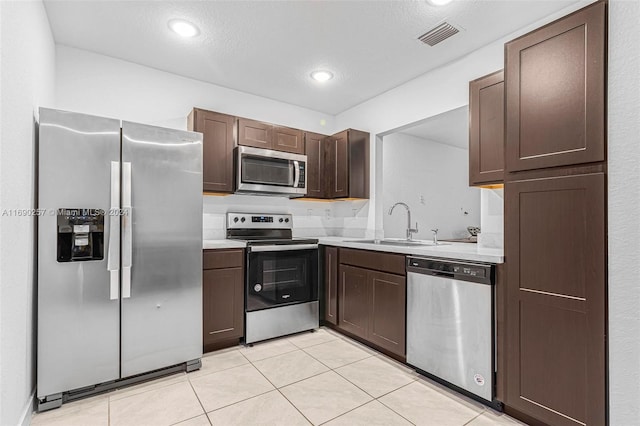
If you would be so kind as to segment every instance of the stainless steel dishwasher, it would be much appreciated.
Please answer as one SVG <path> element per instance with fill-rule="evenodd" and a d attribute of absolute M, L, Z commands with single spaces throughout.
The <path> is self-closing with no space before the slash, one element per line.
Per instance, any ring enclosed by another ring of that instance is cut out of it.
<path fill-rule="evenodd" d="M 422 257 L 407 257 L 407 363 L 415 367 L 422 373 L 499 409 L 501 405 L 494 400 L 494 301 L 494 288 L 495 266 L 489 264 Z"/>

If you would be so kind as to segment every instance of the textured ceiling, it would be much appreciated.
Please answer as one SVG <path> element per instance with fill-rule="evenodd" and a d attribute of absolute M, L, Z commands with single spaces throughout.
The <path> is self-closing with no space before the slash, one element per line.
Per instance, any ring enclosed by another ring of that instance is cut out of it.
<path fill-rule="evenodd" d="M 332 114 L 336 114 L 416 77 L 567 6 L 577 0 L 457 0 L 443 7 L 434 7 L 424 1 L 144 1 L 44 0 L 55 42 L 91 51 L 177 74 Z M 433 48 L 415 39 L 445 19 L 463 30 Z M 171 18 L 184 18 L 200 27 L 200 35 L 192 39 L 183 39 L 168 30 L 167 23 Z M 310 80 L 309 73 L 319 67 L 335 72 L 335 78 L 323 85 Z"/>
<path fill-rule="evenodd" d="M 469 127 L 468 116 L 468 107 L 464 106 L 429 118 L 413 126 L 403 129 L 400 133 L 411 135 L 419 138 L 454 146 L 468 150 Z"/>

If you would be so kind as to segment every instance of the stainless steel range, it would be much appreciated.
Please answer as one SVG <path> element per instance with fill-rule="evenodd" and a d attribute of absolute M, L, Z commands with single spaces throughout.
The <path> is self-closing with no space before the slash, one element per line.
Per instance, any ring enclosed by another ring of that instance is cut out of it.
<path fill-rule="evenodd" d="M 318 239 L 296 239 L 292 237 L 293 219 L 291 214 L 273 214 L 227 213 L 227 238 L 246 241 L 247 245 L 245 284 L 246 295 L 245 300 L 245 343 L 250 344 L 255 342 L 298 332 L 317 328 L 319 324 L 318 291 Z"/>

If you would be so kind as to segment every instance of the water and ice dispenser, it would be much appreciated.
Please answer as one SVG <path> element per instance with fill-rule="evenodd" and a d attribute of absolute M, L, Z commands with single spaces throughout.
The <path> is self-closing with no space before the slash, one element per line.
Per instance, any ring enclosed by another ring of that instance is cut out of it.
<path fill-rule="evenodd" d="M 70 208 L 65 208 L 57 210 L 57 261 L 61 262 L 102 260 L 104 256 L 104 211 L 96 209 Z"/>

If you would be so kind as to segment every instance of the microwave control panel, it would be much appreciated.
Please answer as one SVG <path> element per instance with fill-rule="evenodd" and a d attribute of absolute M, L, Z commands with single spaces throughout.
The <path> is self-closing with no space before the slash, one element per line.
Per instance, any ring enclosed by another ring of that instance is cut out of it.
<path fill-rule="evenodd" d="M 305 162 L 299 162 L 299 181 L 297 187 L 300 188 L 305 188 L 306 184 L 306 166 Z"/>

